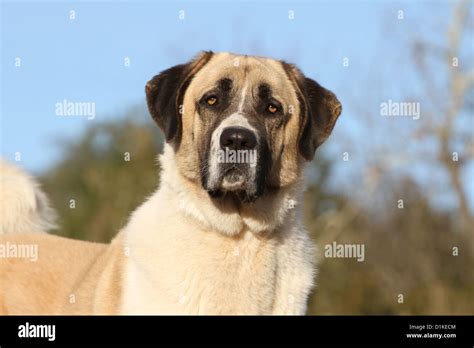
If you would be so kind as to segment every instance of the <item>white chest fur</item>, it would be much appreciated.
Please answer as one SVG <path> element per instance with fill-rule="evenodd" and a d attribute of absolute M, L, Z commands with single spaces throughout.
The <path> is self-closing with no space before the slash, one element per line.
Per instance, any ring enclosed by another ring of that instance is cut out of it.
<path fill-rule="evenodd" d="M 122 287 L 121 313 L 128 314 L 305 314 L 307 295 L 312 288 L 314 272 L 313 262 L 314 258 L 312 244 L 303 228 L 298 223 L 296 209 L 288 211 L 284 195 L 271 206 L 263 202 L 261 214 L 249 217 L 236 212 L 222 211 L 216 208 L 207 196 L 200 191 L 193 192 L 193 187 L 186 187 L 173 166 L 168 166 L 164 155 L 161 188 L 133 213 L 128 225 L 123 230 L 125 247 L 129 250 Z"/>
<path fill-rule="evenodd" d="M 162 247 L 150 248 L 133 244 L 130 249 L 130 257 L 127 262 L 126 277 L 122 310 L 123 313 L 158 314 L 266 314 L 271 313 L 275 294 L 277 255 L 275 241 L 271 239 L 259 238 L 248 232 L 239 238 L 234 238 L 218 235 L 214 233 L 189 228 L 186 232 L 189 236 L 177 235 L 166 241 L 161 238 L 160 244 L 150 243 Z"/>

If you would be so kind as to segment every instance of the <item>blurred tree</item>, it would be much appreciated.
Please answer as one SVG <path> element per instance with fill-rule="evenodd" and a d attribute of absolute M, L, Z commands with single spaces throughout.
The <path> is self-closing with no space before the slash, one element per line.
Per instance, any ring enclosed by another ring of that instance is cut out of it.
<path fill-rule="evenodd" d="M 472 269 L 474 262 L 474 254 L 472 236 L 462 233 L 455 233 L 457 226 L 456 215 L 451 212 L 434 209 L 418 185 L 411 180 L 403 179 L 384 184 L 385 195 L 377 201 L 378 209 L 367 209 L 358 205 L 347 197 L 342 205 L 329 214 L 306 216 L 307 225 L 315 238 L 320 252 L 319 274 L 317 280 L 318 285 L 311 298 L 308 313 L 313 314 L 469 314 L 474 312 L 474 276 Z M 340 244 L 363 244 L 365 248 L 365 262 L 358 262 L 354 259 L 344 258 L 340 259 L 323 257 L 324 246 L 335 241 Z M 306 201 L 307 205 L 320 205 L 310 191 Z M 397 201 L 401 194 L 404 198 L 404 209 L 398 208 Z M 398 302 L 398 294 L 403 294 L 404 300 L 403 304 Z M 312 210 L 310 206 L 305 211 Z M 339 220 L 346 221 L 340 224 Z"/>
<path fill-rule="evenodd" d="M 473 139 L 472 134 L 472 98 L 474 90 L 472 30 L 473 6 L 468 2 L 454 2 L 452 16 L 413 22 L 417 30 L 407 30 L 407 25 L 398 21 L 390 26 L 403 32 L 403 39 L 397 36 L 385 41 L 397 44 L 403 63 L 397 62 L 393 66 L 401 76 L 385 78 L 388 64 L 367 78 L 373 88 L 361 89 L 362 95 L 354 94 L 353 105 L 357 111 L 354 120 L 340 119 L 349 122 L 356 120 L 357 131 L 347 126 L 346 133 L 338 136 L 339 153 L 350 151 L 351 159 L 350 166 L 342 167 L 349 184 L 341 192 L 343 199 L 334 208 L 319 215 L 313 214 L 321 204 L 309 191 L 305 207 L 307 224 L 322 253 L 324 245 L 334 242 L 364 244 L 367 258 L 361 264 L 352 259 L 332 259 L 321 257 L 318 285 L 310 301 L 309 313 L 326 314 L 373 314 L 390 313 L 413 314 L 471 314 L 474 310 L 474 247 L 472 230 L 474 222 L 469 196 L 472 192 Z M 418 101 L 422 106 L 422 116 L 419 120 L 403 119 L 382 119 L 376 106 L 388 96 L 395 100 L 400 92 L 409 101 Z M 453 202 L 433 206 L 436 196 L 452 192 Z M 426 32 L 422 30 L 429 20 L 437 23 Z M 418 82 L 410 84 L 403 76 L 403 72 Z M 399 209 L 396 203 L 403 197 L 404 209 Z M 404 295 L 404 303 L 398 303 L 398 294 Z M 414 56 L 405 55 L 411 47 Z"/>
<path fill-rule="evenodd" d="M 436 146 L 430 146 L 434 151 L 430 158 L 440 164 L 439 168 L 443 168 L 449 177 L 449 184 L 456 197 L 458 205 L 459 225 L 464 232 L 471 231 L 474 224 L 474 216 L 469 207 L 467 188 L 462 175 L 465 168 L 472 163 L 474 157 L 473 118 L 473 109 L 472 98 L 474 91 L 474 76 L 472 30 L 474 12 L 472 2 L 465 1 L 455 4 L 452 17 L 446 30 L 444 43 L 434 38 L 418 37 L 414 40 L 413 49 L 417 72 L 423 84 L 423 88 L 417 98 L 426 102 L 423 104 L 425 117 L 421 119 L 420 125 L 416 130 L 416 135 L 413 139 L 431 141 Z"/>
<path fill-rule="evenodd" d="M 77 141 L 63 142 L 64 158 L 60 163 L 45 174 L 43 180 L 45 188 L 58 212 L 61 219 L 59 234 L 69 237 L 94 241 L 107 242 L 124 226 L 131 212 L 151 194 L 159 182 L 159 166 L 156 158 L 161 149 L 163 138 L 157 127 L 150 122 L 146 124 L 137 123 L 135 111 L 131 111 L 122 119 L 94 124 Z"/>

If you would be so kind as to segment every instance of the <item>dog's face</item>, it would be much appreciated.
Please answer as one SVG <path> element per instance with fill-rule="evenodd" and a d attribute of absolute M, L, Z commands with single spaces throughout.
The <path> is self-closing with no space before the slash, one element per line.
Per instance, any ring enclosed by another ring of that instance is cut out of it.
<path fill-rule="evenodd" d="M 215 199 L 229 198 L 241 203 L 249 202 L 295 182 L 301 173 L 303 161 L 313 159 L 315 150 L 329 136 L 341 111 L 341 105 L 333 93 L 325 89 L 311 79 L 305 78 L 299 70 L 287 63 L 266 58 L 219 53 L 204 52 L 191 62 L 173 67 L 154 77 L 146 86 L 147 100 L 150 113 L 165 134 L 167 142 L 173 146 L 178 167 L 182 175 L 206 191 Z"/>

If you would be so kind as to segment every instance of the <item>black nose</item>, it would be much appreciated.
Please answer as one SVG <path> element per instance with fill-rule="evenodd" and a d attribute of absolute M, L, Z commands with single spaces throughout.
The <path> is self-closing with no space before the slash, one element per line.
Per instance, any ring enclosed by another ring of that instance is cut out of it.
<path fill-rule="evenodd" d="M 233 150 L 250 149 L 254 149 L 257 144 L 257 140 L 255 134 L 251 130 L 241 127 L 226 127 L 223 131 L 220 137 L 220 142 L 221 148 L 227 147 Z"/>

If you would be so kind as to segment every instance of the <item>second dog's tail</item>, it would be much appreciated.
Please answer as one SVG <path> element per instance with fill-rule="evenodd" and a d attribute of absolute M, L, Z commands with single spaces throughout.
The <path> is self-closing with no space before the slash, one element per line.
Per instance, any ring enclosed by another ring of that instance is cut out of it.
<path fill-rule="evenodd" d="M 48 198 L 40 188 L 39 184 L 30 176 L 25 172 L 1 159 L 0 160 L 0 234 L 13 233 L 21 233 L 44 232 L 56 228 L 56 213 L 50 206 Z"/>

